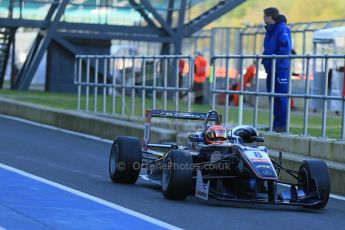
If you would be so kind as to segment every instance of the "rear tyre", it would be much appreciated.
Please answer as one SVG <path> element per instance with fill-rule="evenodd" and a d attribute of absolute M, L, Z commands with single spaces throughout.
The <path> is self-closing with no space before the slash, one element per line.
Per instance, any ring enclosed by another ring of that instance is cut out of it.
<path fill-rule="evenodd" d="M 112 146 L 110 153 L 109 162 L 109 175 L 112 181 L 116 183 L 125 183 L 132 184 L 136 182 L 138 178 L 140 172 L 142 160 L 142 151 L 140 143 L 137 138 L 131 137 L 122 136 L 115 139 Z"/>
<path fill-rule="evenodd" d="M 308 195 L 314 194 L 319 196 L 319 200 L 323 202 L 314 206 L 304 206 L 308 208 L 320 209 L 324 208 L 328 202 L 330 191 L 330 177 L 328 168 L 325 162 L 321 160 L 304 160 L 301 165 L 299 170 L 298 177 L 298 183 L 300 184 L 299 188 L 302 188 L 305 194 Z"/>
<path fill-rule="evenodd" d="M 193 172 L 192 166 L 193 164 L 192 156 L 186 151 L 176 150 L 172 150 L 166 156 L 163 164 L 162 185 L 162 193 L 166 199 L 179 200 L 184 200 L 187 196 L 191 189 Z"/>

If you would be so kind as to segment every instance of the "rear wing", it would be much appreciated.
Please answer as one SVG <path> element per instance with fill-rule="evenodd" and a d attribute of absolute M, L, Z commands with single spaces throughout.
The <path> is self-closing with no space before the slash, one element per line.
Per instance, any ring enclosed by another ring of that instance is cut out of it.
<path fill-rule="evenodd" d="M 161 110 L 152 110 L 148 109 L 147 111 L 146 109 L 146 119 L 147 117 L 147 116 L 154 117 L 170 118 L 177 119 L 199 120 L 205 120 L 208 114 L 208 113 L 188 112 L 171 111 Z M 214 121 L 218 118 L 217 117 L 213 112 L 209 118 L 210 121 Z"/>
<path fill-rule="evenodd" d="M 177 119 L 194 120 L 198 120 L 205 121 L 206 119 L 209 121 L 214 121 L 218 123 L 222 122 L 221 121 L 221 115 L 218 115 L 215 111 L 211 111 L 207 113 L 191 112 L 168 111 L 164 110 L 155 110 L 147 109 L 145 113 L 145 117 L 144 138 L 144 143 L 143 150 L 146 151 L 148 146 L 150 136 L 151 118 L 154 117 L 166 118 Z"/>

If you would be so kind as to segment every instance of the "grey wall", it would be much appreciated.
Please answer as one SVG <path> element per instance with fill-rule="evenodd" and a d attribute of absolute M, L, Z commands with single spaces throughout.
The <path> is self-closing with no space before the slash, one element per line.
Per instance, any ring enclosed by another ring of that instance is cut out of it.
<path fill-rule="evenodd" d="M 74 57 L 76 54 L 101 55 L 109 55 L 110 51 L 111 41 L 100 41 L 72 40 L 68 40 L 69 43 L 74 46 L 75 50 L 79 53 L 73 53 L 65 48 L 55 41 L 52 41 L 48 49 L 47 60 L 47 70 L 45 90 L 53 92 L 62 92 L 77 93 L 77 87 L 73 84 L 74 64 Z M 90 73 L 91 79 L 89 80 L 93 80 L 94 73 L 92 70 Z M 102 70 L 102 65 L 100 65 L 100 70 Z"/>

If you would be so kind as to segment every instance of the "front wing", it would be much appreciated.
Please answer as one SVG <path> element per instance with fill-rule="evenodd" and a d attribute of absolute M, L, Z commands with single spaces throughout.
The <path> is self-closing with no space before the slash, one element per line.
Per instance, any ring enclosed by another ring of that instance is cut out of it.
<path fill-rule="evenodd" d="M 322 201 L 318 199 L 318 195 L 316 194 L 312 196 L 306 196 L 302 190 L 295 190 L 291 189 L 291 191 L 277 194 L 277 199 L 274 201 L 270 201 L 266 198 L 248 199 L 241 199 L 237 198 L 230 194 L 221 193 L 214 191 L 210 190 L 210 180 L 205 184 L 203 180 L 202 173 L 200 170 L 197 170 L 197 175 L 195 187 L 195 196 L 201 199 L 205 200 L 209 200 L 210 197 L 220 201 L 236 202 L 247 203 L 265 204 L 278 205 L 285 205 L 298 206 L 311 207 L 316 206 L 322 203 Z"/>

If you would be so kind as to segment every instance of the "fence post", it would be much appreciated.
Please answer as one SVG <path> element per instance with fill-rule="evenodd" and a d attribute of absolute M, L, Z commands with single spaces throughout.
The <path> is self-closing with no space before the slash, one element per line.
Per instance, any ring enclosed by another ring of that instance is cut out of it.
<path fill-rule="evenodd" d="M 212 110 L 215 110 L 216 104 L 216 93 L 214 91 L 216 88 L 216 60 L 218 60 L 214 57 L 212 57 L 211 60 L 211 65 L 213 65 L 212 72 L 212 82 L 210 87 L 213 92 L 212 93 Z"/>
<path fill-rule="evenodd" d="M 275 81 L 276 73 L 275 75 L 276 69 L 276 58 L 275 60 L 274 55 L 272 55 L 273 59 L 272 58 L 272 63 L 271 80 L 271 86 L 269 100 L 270 107 L 269 114 L 269 131 L 273 132 L 273 123 L 274 115 L 273 117 L 274 109 L 274 101 L 275 99 L 273 95 L 274 95 L 275 91 Z"/>
<path fill-rule="evenodd" d="M 131 109 L 131 117 L 132 119 L 135 115 L 135 85 L 136 81 L 135 74 L 135 60 L 133 56 L 132 59 L 132 82 L 131 99 L 132 104 Z"/>
<path fill-rule="evenodd" d="M 108 58 L 106 58 L 108 57 L 104 58 L 104 66 L 103 83 L 103 96 L 102 111 L 105 115 L 106 111 L 106 107 L 107 91 L 107 85 L 108 69 Z"/>
<path fill-rule="evenodd" d="M 179 89 L 178 91 L 179 87 L 179 75 L 178 77 L 179 71 L 179 62 L 178 58 L 172 58 L 173 62 L 173 66 L 175 63 L 175 71 L 173 71 L 173 72 L 175 76 L 173 76 L 175 79 L 175 109 L 177 112 L 179 109 Z"/>
<path fill-rule="evenodd" d="M 157 66 L 156 62 L 156 58 L 154 56 L 153 63 L 153 83 L 152 98 L 153 109 L 156 109 L 156 85 L 157 75 L 156 68 L 157 70 L 156 66 Z"/>
<path fill-rule="evenodd" d="M 225 93 L 225 98 L 224 113 L 225 117 L 224 115 L 224 123 L 227 128 L 229 113 L 229 93 Z M 229 63 L 230 59 L 228 58 L 226 58 L 226 75 L 225 73 L 226 79 L 226 91 L 230 90 L 229 89 Z"/>
<path fill-rule="evenodd" d="M 254 127 L 257 127 L 258 111 L 258 102 L 259 98 L 257 94 L 258 94 L 259 90 L 259 57 L 260 56 L 256 55 L 256 62 L 255 81 L 255 96 L 253 116 L 253 121 Z"/>
<path fill-rule="evenodd" d="M 341 134 L 341 138 L 342 140 L 345 139 L 345 126 L 344 128 L 345 124 L 345 69 L 343 70 L 344 72 L 343 83 L 342 100 L 342 119 Z M 345 57 L 344 59 L 344 68 L 345 66 Z"/>
<path fill-rule="evenodd" d="M 87 60 L 87 70 L 86 85 L 86 97 L 85 101 L 86 105 L 85 107 L 85 111 L 88 112 L 89 104 L 89 90 L 90 74 L 90 57 L 88 57 Z"/>
<path fill-rule="evenodd" d="M 166 110 L 167 108 L 167 91 L 166 89 L 168 85 L 168 59 L 165 59 L 164 62 L 164 89 L 165 87 L 163 94 L 163 109 Z"/>
<path fill-rule="evenodd" d="M 97 112 L 97 108 L 98 104 L 97 106 L 98 94 L 98 74 L 99 62 L 98 57 L 95 57 L 95 68 L 94 79 L 95 77 L 94 82 L 95 83 L 94 90 L 94 107 L 93 109 L 95 114 Z"/>
<path fill-rule="evenodd" d="M 305 95 L 306 97 L 304 99 L 304 111 L 303 128 L 303 135 L 306 136 L 308 135 L 308 122 L 309 104 L 309 98 L 307 97 L 309 94 L 309 74 L 310 70 L 309 66 L 310 64 L 310 60 L 309 55 L 307 55 L 306 66 L 306 74 L 305 91 Z"/>
<path fill-rule="evenodd" d="M 244 60 L 242 55 L 241 54 L 240 61 L 240 76 L 240 93 L 239 97 L 238 114 L 238 124 L 241 125 L 242 125 L 243 121 L 243 89 L 244 89 L 243 84 L 244 83 L 243 78 L 243 60 Z"/>
<path fill-rule="evenodd" d="M 116 111 L 115 108 L 116 110 L 116 97 L 115 99 L 117 87 L 116 86 L 116 80 L 115 76 L 116 72 L 115 65 L 115 60 L 116 60 L 115 58 L 111 58 L 111 63 L 113 71 L 112 78 L 112 115 L 115 115 Z"/>
<path fill-rule="evenodd" d="M 292 66 L 291 55 L 289 55 L 289 70 L 288 77 L 289 75 L 288 86 L 288 92 L 289 98 L 288 96 L 287 111 L 287 119 L 286 130 L 287 134 L 289 134 L 290 126 L 290 122 L 291 112 L 290 107 L 291 109 L 291 99 L 292 101 L 291 93 L 291 89 L 292 79 L 291 72 L 292 72 L 291 70 Z"/>
<path fill-rule="evenodd" d="M 146 80 L 146 59 L 147 58 L 143 57 L 142 64 L 143 68 L 143 72 L 142 87 L 142 98 L 141 102 L 142 106 L 142 118 L 146 117 L 145 116 L 145 102 L 146 92 L 145 88 L 146 82 L 145 84 Z"/>
<path fill-rule="evenodd" d="M 122 87 L 121 94 L 122 92 L 121 101 L 121 115 L 124 116 L 125 114 L 125 88 L 126 78 L 126 74 L 125 61 L 126 61 L 125 57 L 122 57 L 122 68 L 123 66 L 122 73 L 123 71 L 122 78 Z"/>
<path fill-rule="evenodd" d="M 325 69 L 324 75 L 325 73 L 324 79 L 325 91 L 323 99 L 323 103 L 322 120 L 322 130 L 321 137 L 324 138 L 326 137 L 326 126 L 327 112 L 327 108 L 328 100 L 327 102 L 328 90 L 328 62 L 329 60 L 327 55 L 326 53 L 325 60 Z"/>
<path fill-rule="evenodd" d="M 189 88 L 187 92 L 187 107 L 188 107 L 187 109 L 189 113 L 191 110 L 191 93 L 193 85 L 193 78 L 194 74 L 193 76 L 194 70 L 194 60 L 192 56 L 190 56 L 188 57 L 189 63 L 189 71 L 188 76 L 189 76 L 188 78 Z"/>
<path fill-rule="evenodd" d="M 79 65 L 78 80 L 76 81 L 77 85 L 77 109 L 78 113 L 80 111 L 81 97 L 81 84 L 82 68 L 82 59 L 81 57 L 77 57 L 77 59 L 79 63 L 78 63 Z"/>

